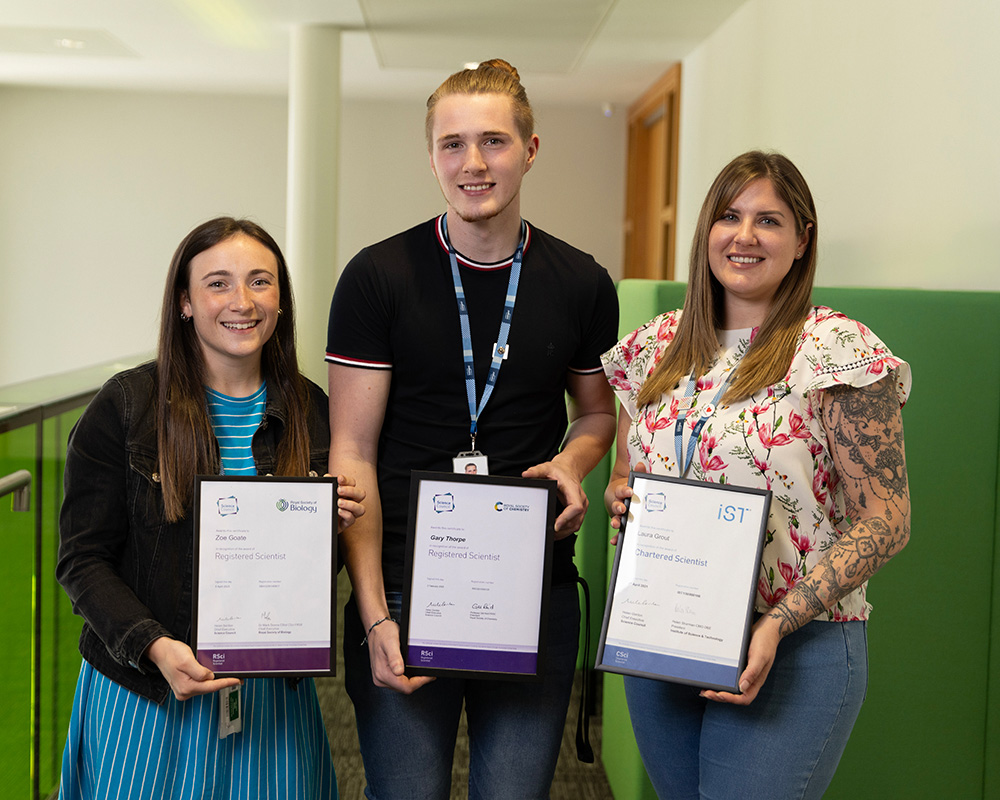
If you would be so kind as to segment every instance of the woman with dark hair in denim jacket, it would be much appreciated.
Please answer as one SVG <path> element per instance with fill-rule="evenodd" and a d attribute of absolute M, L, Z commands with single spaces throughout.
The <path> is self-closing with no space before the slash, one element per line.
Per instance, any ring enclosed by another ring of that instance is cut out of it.
<path fill-rule="evenodd" d="M 326 394 L 299 373 L 295 348 L 293 300 L 287 267 L 277 243 L 255 223 L 223 217 L 198 225 L 180 244 L 172 260 L 164 294 L 157 360 L 114 376 L 96 396 L 72 432 L 68 447 L 57 576 L 84 622 L 79 648 L 84 656 L 63 761 L 60 797 L 255 798 L 336 798 L 336 780 L 313 682 L 260 678 L 242 681 L 243 731 L 222 737 L 217 692 L 242 684 L 237 678 L 219 678 L 197 661 L 190 647 L 192 595 L 193 476 L 197 474 L 324 474 L 329 435 Z M 338 523 L 341 531 L 363 513 L 363 494 L 350 479 L 338 479 Z"/>

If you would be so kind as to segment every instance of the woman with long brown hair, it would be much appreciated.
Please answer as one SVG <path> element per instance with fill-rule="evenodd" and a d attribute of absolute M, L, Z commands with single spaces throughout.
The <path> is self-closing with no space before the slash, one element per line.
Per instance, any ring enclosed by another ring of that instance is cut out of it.
<path fill-rule="evenodd" d="M 811 194 L 799 170 L 783 155 L 753 151 L 737 157 L 717 176 L 702 206 L 694 239 L 684 308 L 660 315 L 624 338 L 604 358 L 606 373 L 621 402 L 615 466 L 604 499 L 617 529 L 629 498 L 628 475 L 631 470 L 772 490 L 747 666 L 739 678 L 739 693 L 716 692 L 634 676 L 625 679 L 630 716 L 645 766 L 660 797 L 819 798 L 829 784 L 861 706 L 867 683 L 866 622 L 870 608 L 865 598 L 866 581 L 908 542 L 909 500 L 900 409 L 909 392 L 911 370 L 862 324 L 811 302 L 819 225 Z"/>
<path fill-rule="evenodd" d="M 100 390 L 71 433 L 67 455 L 57 576 L 84 622 L 80 643 L 83 659 L 63 762 L 60 798 L 275 798 L 323 800 L 337 797 L 336 780 L 313 682 L 272 678 L 216 679 L 211 670 L 197 661 L 189 645 L 192 613 L 193 479 L 196 474 L 314 475 L 326 472 L 329 436 L 326 395 L 298 372 L 295 344 L 294 308 L 287 266 L 275 240 L 254 222 L 223 217 L 199 225 L 181 242 L 172 260 L 165 287 L 157 360 L 116 375 Z M 341 531 L 363 513 L 363 494 L 349 478 L 338 480 L 338 523 Z M 221 722 L 219 692 L 241 685 L 242 732 L 228 733 Z"/>

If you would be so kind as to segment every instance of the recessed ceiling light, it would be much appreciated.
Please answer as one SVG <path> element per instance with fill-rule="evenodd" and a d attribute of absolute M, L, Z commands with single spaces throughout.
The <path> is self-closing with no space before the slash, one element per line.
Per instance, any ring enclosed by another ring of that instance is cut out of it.
<path fill-rule="evenodd" d="M 57 48 L 77 50 L 83 49 L 86 45 L 85 41 L 69 38 L 58 38 L 54 40 Z"/>
<path fill-rule="evenodd" d="M 475 70 L 479 67 L 479 62 L 466 62 L 464 65 L 464 69 L 469 70 Z"/>

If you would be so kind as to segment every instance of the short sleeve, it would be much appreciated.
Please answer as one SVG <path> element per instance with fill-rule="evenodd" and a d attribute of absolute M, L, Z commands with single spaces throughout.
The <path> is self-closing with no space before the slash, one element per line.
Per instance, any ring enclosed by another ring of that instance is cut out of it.
<path fill-rule="evenodd" d="M 801 409 L 819 442 L 825 439 L 820 421 L 821 395 L 823 390 L 836 386 L 864 387 L 890 376 L 895 383 L 897 398 L 902 408 L 909 397 L 912 379 L 909 364 L 893 354 L 885 343 L 863 324 L 827 308 L 817 307 L 806 324 L 800 346 L 793 359 L 790 377 L 791 382 L 803 385 Z"/>
<path fill-rule="evenodd" d="M 602 366 L 602 355 L 613 343 L 617 334 L 619 315 L 618 299 L 613 282 L 605 269 L 598 267 L 598 278 L 592 307 L 587 311 L 585 327 L 580 345 L 569 367 L 572 371 L 580 373 L 600 373 Z"/>
<path fill-rule="evenodd" d="M 659 315 L 623 338 L 601 357 L 606 376 L 616 396 L 629 415 L 635 418 L 637 411 L 636 400 L 642 385 L 658 363 L 675 334 L 680 315 L 678 310 Z"/>
<path fill-rule="evenodd" d="M 326 361 L 352 366 L 376 369 L 390 369 L 393 363 L 390 338 L 391 316 L 391 296 L 387 280 L 379 273 L 366 248 L 356 255 L 345 268 L 337 284 L 331 304 L 328 326 Z"/>

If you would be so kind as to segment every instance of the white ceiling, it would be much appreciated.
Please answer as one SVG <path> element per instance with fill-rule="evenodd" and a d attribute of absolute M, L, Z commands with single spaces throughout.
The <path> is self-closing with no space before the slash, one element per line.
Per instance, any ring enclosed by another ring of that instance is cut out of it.
<path fill-rule="evenodd" d="M 330 24 L 342 28 L 342 92 L 347 97 L 424 98 L 446 76 L 467 62 L 502 56 L 516 66 L 535 103 L 628 103 L 721 24 L 744 0 L 395 0 L 0 0 L 0 84 L 283 94 L 287 90 L 290 32 L 294 25 Z"/>

